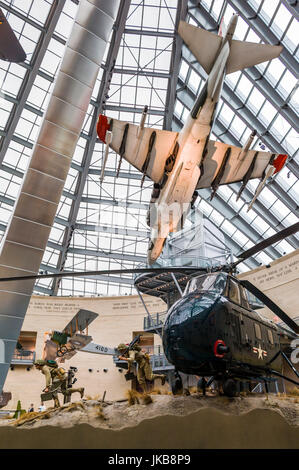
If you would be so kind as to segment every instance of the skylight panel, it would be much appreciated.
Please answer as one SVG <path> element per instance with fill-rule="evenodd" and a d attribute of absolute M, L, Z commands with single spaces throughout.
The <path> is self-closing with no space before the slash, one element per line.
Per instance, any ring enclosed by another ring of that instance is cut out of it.
<path fill-rule="evenodd" d="M 294 18 L 291 23 L 286 33 L 286 40 L 287 38 L 290 42 L 289 48 L 291 52 L 294 52 L 298 45 L 298 20 L 295 18 Z"/>
<path fill-rule="evenodd" d="M 280 79 L 282 75 L 285 70 L 285 67 L 279 58 L 278 58 L 271 60 L 266 72 L 265 75 L 270 82 L 275 86 Z"/>
<path fill-rule="evenodd" d="M 184 80 L 185 80 L 189 69 L 189 66 L 186 61 L 182 60 L 179 72 L 179 76 Z"/>
<path fill-rule="evenodd" d="M 289 12 L 285 6 L 281 3 L 279 8 L 274 18 L 272 25 L 273 30 L 278 34 L 279 39 L 283 33 L 288 25 L 292 17 L 291 13 Z"/>
<path fill-rule="evenodd" d="M 269 224 L 264 221 L 260 216 L 258 216 L 253 220 L 251 225 L 252 225 L 261 235 L 270 228 Z"/>
<path fill-rule="evenodd" d="M 278 183 L 285 189 L 287 190 L 293 185 L 296 183 L 297 179 L 293 173 L 285 166 L 284 166 L 280 172 L 279 172 L 275 178 Z"/>
<path fill-rule="evenodd" d="M 226 220 L 221 224 L 221 228 L 230 236 L 232 236 L 236 231 L 237 230 L 235 226 L 227 220 Z"/>
<path fill-rule="evenodd" d="M 281 240 L 276 246 L 275 244 L 275 249 L 278 249 L 281 253 L 283 255 L 290 253 L 290 252 L 294 251 L 293 247 L 285 240 Z"/>
<path fill-rule="evenodd" d="M 234 233 L 233 237 L 238 243 L 239 244 L 241 248 L 248 242 L 248 237 L 247 237 L 239 230 L 238 230 Z"/>
<path fill-rule="evenodd" d="M 264 96 L 255 88 L 254 88 L 251 93 L 247 102 L 249 107 L 255 112 L 260 110 L 261 106 L 262 107 L 266 100 Z"/>
<path fill-rule="evenodd" d="M 241 16 L 239 16 L 235 33 L 234 37 L 238 39 L 239 40 L 245 40 L 246 35 L 249 27 L 248 27 L 247 23 L 243 20 Z"/>
<path fill-rule="evenodd" d="M 188 83 L 191 89 L 196 92 L 198 89 L 201 79 L 199 75 L 198 75 L 193 69 L 190 74 Z"/>
<path fill-rule="evenodd" d="M 214 18 L 215 18 L 217 22 L 219 18 L 224 2 L 224 0 L 214 0 L 213 5 L 211 11 L 212 14 Z"/>
<path fill-rule="evenodd" d="M 277 88 L 278 92 L 285 98 L 287 98 L 290 94 L 295 86 L 296 86 L 297 82 L 296 78 L 293 75 L 289 70 L 286 70 L 286 71 Z"/>
<path fill-rule="evenodd" d="M 294 153 L 298 151 L 298 146 L 299 140 L 298 142 L 299 137 L 298 132 L 296 132 L 290 125 L 289 127 L 289 131 L 286 135 L 285 138 L 282 143 L 286 149 L 288 153 L 292 155 Z M 287 126 L 284 126 L 286 127 L 282 130 L 284 131 Z"/>
<path fill-rule="evenodd" d="M 273 214 L 276 215 L 279 220 L 283 218 L 290 213 L 289 209 L 286 207 L 284 203 L 279 200 L 277 200 L 271 207 L 270 209 Z"/>
<path fill-rule="evenodd" d="M 224 218 L 215 208 L 210 215 L 209 219 L 213 222 L 219 227 L 223 222 L 224 220 Z"/>
<path fill-rule="evenodd" d="M 299 181 L 297 181 L 292 187 L 289 191 L 289 195 L 293 198 L 296 203 L 299 204 Z"/>
<path fill-rule="evenodd" d="M 31 6 L 27 15 L 43 25 L 46 21 L 51 6 L 51 2 L 44 0 L 34 0 L 31 2 Z M 22 9 L 23 11 L 23 6 Z"/>
<path fill-rule="evenodd" d="M 237 116 L 236 115 L 230 125 L 231 130 L 235 136 L 239 139 L 244 131 L 246 127 L 245 123 Z"/>
<path fill-rule="evenodd" d="M 257 261 L 263 265 L 265 265 L 270 264 L 273 260 L 272 258 L 265 253 L 263 252 L 261 252 L 261 253 L 253 257 L 257 260 Z"/>
<path fill-rule="evenodd" d="M 270 0 L 264 0 L 261 8 L 260 13 L 267 21 L 268 22 L 271 20 L 280 2 L 280 0 L 274 0 L 268 1 Z"/>
<path fill-rule="evenodd" d="M 299 221 L 298 217 L 294 214 L 293 213 L 289 213 L 289 215 L 288 215 L 283 219 L 282 220 L 283 225 L 285 225 L 287 227 L 292 225 L 298 222 Z"/>
<path fill-rule="evenodd" d="M 269 208 L 270 207 L 277 201 L 277 197 L 271 192 L 271 190 L 266 187 L 264 187 L 259 196 L 259 200 L 263 203 L 265 207 Z"/>
<path fill-rule="evenodd" d="M 253 88 L 253 84 L 247 78 L 243 73 L 236 89 L 239 95 L 241 94 L 243 96 L 243 100 L 247 98 Z"/>
<path fill-rule="evenodd" d="M 268 126 L 273 119 L 277 113 L 276 109 L 272 105 L 269 101 L 265 100 L 264 104 L 260 110 L 259 115 L 259 117 L 265 126 Z"/>

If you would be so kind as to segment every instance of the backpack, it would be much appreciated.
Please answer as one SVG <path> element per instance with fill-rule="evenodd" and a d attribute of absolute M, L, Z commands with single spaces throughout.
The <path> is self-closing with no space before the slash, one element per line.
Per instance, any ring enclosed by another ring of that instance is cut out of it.
<path fill-rule="evenodd" d="M 46 365 L 50 367 L 54 367 L 54 368 L 58 367 L 58 365 L 56 361 L 54 360 L 46 360 Z"/>

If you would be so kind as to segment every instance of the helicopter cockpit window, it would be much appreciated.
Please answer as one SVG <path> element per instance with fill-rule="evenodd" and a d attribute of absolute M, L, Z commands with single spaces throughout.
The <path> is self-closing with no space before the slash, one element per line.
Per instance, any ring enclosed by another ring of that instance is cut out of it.
<path fill-rule="evenodd" d="M 237 283 L 231 279 L 230 278 L 229 285 L 229 299 L 235 303 L 240 304 L 240 296 L 239 287 L 238 283 Z"/>
<path fill-rule="evenodd" d="M 216 273 L 214 274 L 210 274 L 198 276 L 190 281 L 189 282 L 186 288 L 185 295 L 194 292 L 202 292 L 211 291 L 217 292 L 221 294 L 225 288 L 226 284 L 226 280 L 227 278 L 225 274 L 221 273 Z"/>
<path fill-rule="evenodd" d="M 247 298 L 246 291 L 243 287 L 239 285 L 240 292 L 241 298 L 241 305 L 246 308 L 249 309 L 248 299 Z"/>

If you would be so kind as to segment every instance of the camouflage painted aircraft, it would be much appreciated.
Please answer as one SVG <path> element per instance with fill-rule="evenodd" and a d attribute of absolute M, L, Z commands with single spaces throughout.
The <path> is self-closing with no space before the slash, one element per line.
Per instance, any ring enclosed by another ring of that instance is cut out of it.
<path fill-rule="evenodd" d="M 255 178 L 261 179 L 249 208 L 259 194 L 268 178 L 280 171 L 288 156 L 250 149 L 255 133 L 252 132 L 243 148 L 215 141 L 210 138 L 225 75 L 278 57 L 282 50 L 282 46 L 245 42 L 232 39 L 239 16 L 235 14 L 231 19 L 226 32 L 222 23 L 217 35 L 181 21 L 179 27 L 179 34 L 208 75 L 207 80 L 192 108 L 181 131 L 177 132 L 144 127 L 147 110 L 145 106 L 139 126 L 100 115 L 97 127 L 98 136 L 106 145 L 101 181 L 103 178 L 109 147 L 120 155 L 119 170 L 122 157 L 143 173 L 142 184 L 146 175 L 155 183 L 150 203 L 155 203 L 150 225 L 152 232 L 148 250 L 148 261 L 151 265 L 161 253 L 168 234 L 182 227 L 186 214 L 193 205 L 197 196 L 197 189 L 212 188 L 212 198 L 220 184 L 225 184 L 242 181 L 242 187 L 239 196 L 249 180 Z M 168 211 L 164 209 L 176 206 L 176 210 Z"/>

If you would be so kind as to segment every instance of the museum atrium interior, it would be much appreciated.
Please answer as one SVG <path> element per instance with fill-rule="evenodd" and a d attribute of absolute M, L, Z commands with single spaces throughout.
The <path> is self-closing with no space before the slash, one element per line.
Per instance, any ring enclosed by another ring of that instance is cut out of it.
<path fill-rule="evenodd" d="M 149 106 L 145 125 L 176 131 L 181 129 L 196 97 L 208 76 L 176 33 L 180 19 L 217 33 L 221 18 L 227 23 L 234 12 L 239 14 L 235 37 L 240 40 L 284 45 L 280 57 L 226 76 L 212 136 L 216 140 L 239 146 L 243 146 L 253 129 L 257 131 L 252 147 L 289 155 L 285 167 L 267 183 L 251 210 L 246 211 L 260 180 L 251 180 L 237 202 L 236 197 L 242 183 L 220 186 L 214 198 L 210 200 L 211 189 L 202 189 L 194 206 L 207 218 L 218 227 L 225 237 L 227 247 L 235 255 L 298 221 L 299 188 L 298 123 L 298 4 L 288 0 L 203 0 L 199 1 L 173 0 L 122 0 L 113 32 L 115 43 L 108 44 L 87 111 L 40 268 L 40 273 L 56 273 L 60 271 L 82 271 L 132 268 L 146 263 L 149 229 L 146 223 L 146 214 L 153 184 L 147 177 L 141 189 L 142 174 L 124 160 L 117 179 L 118 156 L 110 150 L 103 183 L 100 179 L 105 146 L 96 136 L 95 131 L 98 115 L 103 112 L 113 118 L 139 124 L 144 105 Z M 26 61 L 18 64 L 0 61 L 1 96 L 0 105 L 0 241 L 4 236 L 42 121 L 79 4 L 79 0 L 0 0 L 0 7 L 27 54 Z M 60 280 L 42 279 L 35 283 L 34 294 L 68 296 L 125 295 L 135 293 L 132 274 L 108 276 L 65 278 Z M 299 235 L 297 232 L 238 265 L 241 272 L 264 265 L 298 248 Z M 102 86 L 103 76 L 109 86 Z"/>

